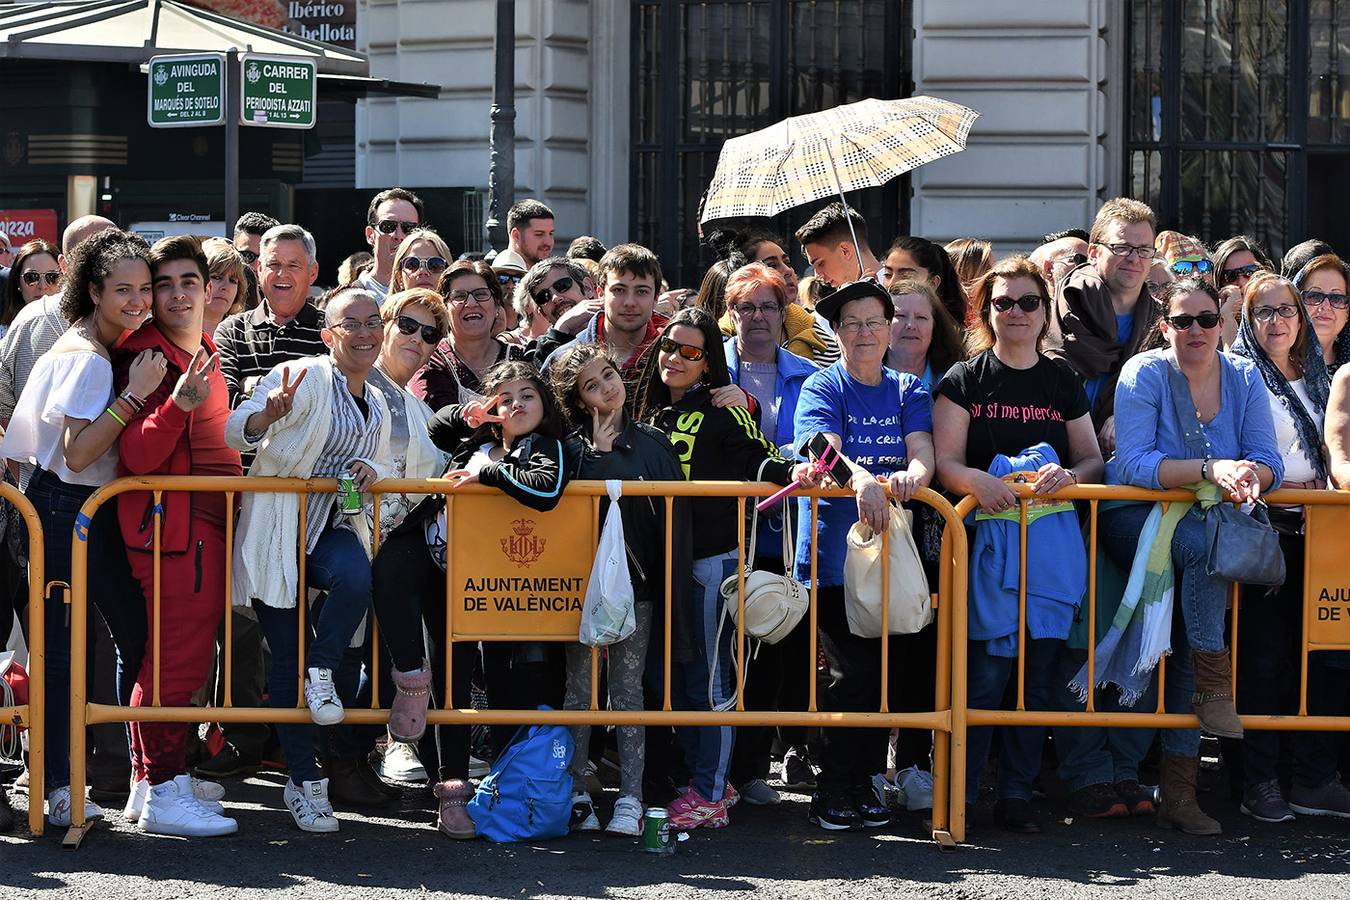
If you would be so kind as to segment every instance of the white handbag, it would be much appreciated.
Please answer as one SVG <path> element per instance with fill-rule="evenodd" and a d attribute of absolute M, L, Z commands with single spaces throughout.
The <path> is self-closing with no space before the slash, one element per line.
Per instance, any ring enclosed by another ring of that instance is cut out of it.
<path fill-rule="evenodd" d="M 782 575 L 753 569 L 756 551 L 759 511 L 755 508 L 751 521 L 751 536 L 745 566 L 745 630 L 748 635 L 770 644 L 777 643 L 787 636 L 805 615 L 809 607 L 809 589 L 786 573 Z M 737 595 L 739 584 L 739 576 L 733 575 L 724 580 L 720 587 L 727 614 L 734 625 L 738 622 L 739 606 Z M 796 555 L 789 533 L 792 526 L 789 510 L 790 504 L 784 504 L 783 521 L 783 557 L 785 571 L 790 572 Z"/>
<path fill-rule="evenodd" d="M 927 626 L 934 617 L 927 580 L 911 529 L 912 514 L 907 510 L 891 505 L 889 528 L 889 605 L 887 627 L 889 634 L 913 634 Z M 845 609 L 850 632 L 860 638 L 879 638 L 882 634 L 881 618 L 882 602 L 882 538 L 869 527 L 859 522 L 853 524 L 847 535 L 847 551 L 844 569 Z"/>
<path fill-rule="evenodd" d="M 635 600 L 627 559 L 627 550 L 618 500 L 622 493 L 622 481 L 606 480 L 606 486 L 611 502 L 606 513 L 583 604 L 578 641 L 587 646 L 603 646 L 619 642 L 631 636 L 636 629 Z"/>

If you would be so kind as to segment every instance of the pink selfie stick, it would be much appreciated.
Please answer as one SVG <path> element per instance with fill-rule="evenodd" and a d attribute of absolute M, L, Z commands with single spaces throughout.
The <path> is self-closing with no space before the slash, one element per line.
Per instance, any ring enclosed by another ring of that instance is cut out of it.
<path fill-rule="evenodd" d="M 794 481 L 760 502 L 755 507 L 762 513 L 778 503 L 791 493 L 798 489 L 800 485 Z M 830 455 L 838 456 L 837 450 L 831 445 L 827 445 L 825 452 L 818 458 L 812 462 L 812 474 L 818 474 L 829 471 L 833 463 Z"/>

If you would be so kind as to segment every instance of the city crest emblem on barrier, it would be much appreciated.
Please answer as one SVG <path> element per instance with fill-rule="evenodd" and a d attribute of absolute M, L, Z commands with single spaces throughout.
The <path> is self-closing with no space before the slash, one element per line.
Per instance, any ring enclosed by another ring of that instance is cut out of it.
<path fill-rule="evenodd" d="M 500 539 L 501 550 L 507 558 L 521 567 L 529 567 L 541 557 L 545 549 L 546 539 L 534 534 L 535 521 L 523 518 L 512 521 L 512 535 Z"/>

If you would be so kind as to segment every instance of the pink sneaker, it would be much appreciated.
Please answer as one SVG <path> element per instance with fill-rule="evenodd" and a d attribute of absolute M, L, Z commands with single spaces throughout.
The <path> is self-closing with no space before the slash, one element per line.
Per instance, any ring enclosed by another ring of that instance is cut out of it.
<path fill-rule="evenodd" d="M 722 800 L 725 806 L 728 810 L 736 805 L 742 797 L 739 792 L 728 780 L 725 784 L 724 794 Z M 691 781 L 680 791 L 681 795 L 694 791 L 693 781 Z"/>
<path fill-rule="evenodd" d="M 712 802 L 705 799 L 696 789 L 690 788 L 667 807 L 670 827 L 677 830 L 691 830 L 698 827 L 723 828 L 729 824 L 726 804 L 722 801 Z"/>

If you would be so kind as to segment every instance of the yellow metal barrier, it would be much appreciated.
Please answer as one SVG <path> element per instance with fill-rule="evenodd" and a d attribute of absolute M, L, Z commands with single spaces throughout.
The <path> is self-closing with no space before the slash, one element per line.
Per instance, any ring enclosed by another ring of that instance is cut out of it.
<path fill-rule="evenodd" d="M 613 711 L 601 710 L 593 677 L 590 710 L 429 710 L 428 721 L 433 724 L 696 725 L 749 726 L 833 726 L 923 729 L 935 732 L 933 837 L 945 847 L 964 837 L 962 767 L 948 774 L 951 759 L 964 759 L 964 718 L 953 703 L 950 648 L 965 644 L 966 536 L 956 512 L 938 493 L 922 489 L 915 499 L 934 508 L 944 520 L 943 562 L 937 599 L 938 635 L 934 707 L 932 712 L 894 713 L 888 710 L 888 643 L 881 641 L 881 704 L 877 712 L 828 712 L 816 708 L 816 589 L 810 590 L 809 697 L 806 711 L 745 710 L 743 692 L 745 674 L 744 585 L 745 533 L 741 530 L 736 651 L 739 676 L 736 709 L 722 712 L 672 710 L 670 688 L 671 532 L 666 530 L 664 694 L 661 711 Z M 599 530 L 599 501 L 607 493 L 603 482 L 571 482 L 558 509 L 541 515 L 481 485 L 455 489 L 446 480 L 387 480 L 375 484 L 374 494 L 441 494 L 447 496 L 447 519 L 451 524 L 446 573 L 446 682 L 452 683 L 451 641 L 537 640 L 576 641 L 580 604 L 563 603 L 565 615 L 493 617 L 487 605 L 465 604 L 465 591 L 458 587 L 465 567 L 482 563 L 484 539 L 498 542 L 506 557 L 541 561 L 547 556 L 573 574 L 565 575 L 570 598 L 584 597 L 584 579 L 589 573 Z M 296 709 L 232 707 L 229 692 L 232 650 L 230 619 L 234 526 L 226 517 L 225 707 L 173 708 L 159 706 L 159 577 L 156 563 L 150 635 L 154 663 L 152 704 L 135 708 L 89 703 L 85 695 L 84 653 L 89 579 L 87 542 L 76 540 L 72 553 L 71 787 L 73 824 L 64 843 L 77 847 L 89 827 L 84 808 L 86 726 L 127 721 L 310 723 L 301 689 Z M 164 491 L 223 492 L 230 506 L 238 493 L 332 493 L 334 479 L 158 476 L 120 479 L 97 490 L 80 510 L 90 520 L 101 506 L 124 492 L 150 491 L 159 510 Z M 624 495 L 663 498 L 668 518 L 677 497 L 736 497 L 739 519 L 745 520 L 746 500 L 773 494 L 778 486 L 754 483 L 637 481 L 624 483 Z M 378 707 L 380 664 L 377 631 L 372 639 L 372 709 L 347 709 L 345 723 L 386 724 L 389 712 Z M 300 673 L 304 673 L 305 588 L 303 563 L 299 570 Z M 812 532 L 817 530 L 819 497 L 853 497 L 849 490 L 809 491 Z M 883 570 L 882 632 L 887 632 L 888 580 Z M 300 504 L 298 557 L 303 561 L 305 503 Z M 512 528 L 508 535 L 487 532 L 489 526 Z M 562 532 L 538 533 L 541 521 L 547 526 Z M 158 561 L 159 518 L 153 536 Z M 462 530 L 464 545 L 457 553 L 457 530 Z M 592 668 L 598 666 L 598 651 L 592 651 Z M 816 562 L 813 545 L 811 570 L 814 577 Z"/>
<path fill-rule="evenodd" d="M 0 481 L 0 497 L 14 505 L 23 519 L 28 534 L 28 553 L 30 561 L 28 573 L 28 663 L 29 695 L 27 704 L 6 707 L 0 705 L 0 720 L 9 725 L 26 727 L 28 731 L 29 751 L 28 761 L 29 785 L 28 821 L 31 833 L 38 835 L 44 833 L 45 721 L 45 598 L 45 543 L 40 521 L 31 503 L 16 486 Z M 0 630 L 7 629 L 10 623 L 0 623 Z"/>
<path fill-rule="evenodd" d="M 1314 650 L 1350 650 L 1350 581 L 1345 575 L 1344 536 L 1350 526 L 1350 492 L 1322 490 L 1279 490 L 1265 498 L 1272 504 L 1303 505 L 1308 514 L 1305 526 L 1304 631 L 1298 715 L 1241 715 L 1245 729 L 1296 731 L 1350 731 L 1350 717 L 1312 717 L 1307 714 L 1308 653 Z M 975 709 L 967 708 L 968 664 L 965 635 L 969 609 L 963 607 L 955 611 L 952 656 L 953 733 L 975 726 L 1076 726 L 1154 728 L 1199 728 L 1196 715 L 1165 712 L 1164 664 L 1157 667 L 1157 709 L 1153 712 L 1101 712 L 1094 710 L 1094 690 L 1090 688 L 1083 711 L 1027 710 L 1024 697 L 1025 641 L 1018 641 L 1016 702 L 1013 710 Z M 1103 501 L 1194 502 L 1196 495 L 1184 490 L 1155 491 L 1125 486 L 1080 485 L 1056 491 L 1054 498 L 1087 501 L 1089 508 L 1087 625 L 1087 684 L 1096 689 L 1098 505 Z M 1028 500 L 1044 497 L 1033 493 L 1030 485 L 1009 485 L 1019 497 L 1021 536 L 1019 595 L 1019 634 L 1026 634 L 1026 545 Z M 952 822 L 956 822 L 956 806 L 961 803 L 967 774 L 965 754 L 952 747 Z M 1235 697 L 1237 664 L 1239 605 L 1233 602 L 1230 643 Z M 970 495 L 957 503 L 956 512 L 962 519 L 979 505 Z M 1314 549 L 1319 538 L 1330 541 L 1320 554 Z M 944 556 L 944 565 L 956 564 L 949 556 Z M 961 841 L 957 827 L 953 827 L 953 837 Z"/>

